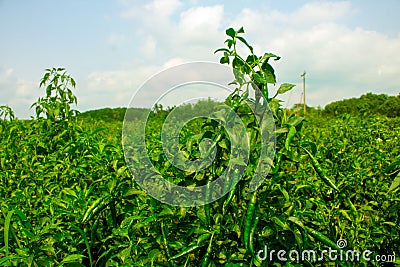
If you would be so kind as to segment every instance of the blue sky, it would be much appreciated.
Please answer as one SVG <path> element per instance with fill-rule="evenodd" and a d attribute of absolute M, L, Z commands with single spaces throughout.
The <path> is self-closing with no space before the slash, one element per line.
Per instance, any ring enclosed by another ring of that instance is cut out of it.
<path fill-rule="evenodd" d="M 225 28 L 243 26 L 246 32 L 245 36 L 258 53 L 273 52 L 283 58 L 274 65 L 278 75 L 278 83 L 289 82 L 299 85 L 291 92 L 282 97 L 289 107 L 300 100 L 301 92 L 301 72 L 307 70 L 307 101 L 309 105 L 323 105 L 336 100 L 358 96 L 367 92 L 384 93 L 396 96 L 400 91 L 400 21 L 397 13 L 400 9 L 400 1 L 395 0 L 377 1 L 362 0 L 344 1 L 254 1 L 190 1 L 168 0 L 142 1 L 119 0 L 97 1 L 44 1 L 0 0 L 0 88 L 0 105 L 6 104 L 12 107 L 19 118 L 27 118 L 34 113 L 28 108 L 43 92 L 37 87 L 46 67 L 64 67 L 77 82 L 78 109 L 82 111 L 90 109 L 127 106 L 134 93 L 147 78 L 160 71 L 176 64 L 192 61 L 218 61 L 218 56 L 212 54 L 215 49 L 223 46 Z"/>

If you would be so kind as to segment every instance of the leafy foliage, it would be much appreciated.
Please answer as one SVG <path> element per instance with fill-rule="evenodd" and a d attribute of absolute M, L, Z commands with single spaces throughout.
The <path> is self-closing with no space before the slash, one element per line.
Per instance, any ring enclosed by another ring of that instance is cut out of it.
<path fill-rule="evenodd" d="M 222 53 L 221 63 L 230 64 L 237 70 L 234 83 L 238 89 L 225 100 L 243 120 L 251 137 L 249 164 L 232 168 L 232 182 L 238 182 L 221 200 L 203 206 L 188 208 L 162 204 L 149 196 L 139 188 L 128 172 L 121 145 L 122 122 L 108 119 L 94 120 L 85 116 L 77 118 L 69 106 L 77 102 L 69 87 L 76 87 L 72 78 L 61 69 L 46 70 L 40 86 L 46 84 L 51 93 L 34 104 L 38 111 L 36 119 L 28 121 L 17 120 L 8 107 L 0 109 L 5 120 L 0 120 L 1 211 L 0 218 L 0 266 L 327 266 L 329 261 L 326 257 L 317 263 L 308 260 L 283 262 L 259 261 L 255 255 L 266 246 L 271 250 L 310 250 L 321 251 L 330 247 L 335 248 L 338 238 L 348 240 L 348 248 L 373 251 L 374 255 L 400 254 L 399 215 L 400 206 L 398 178 L 400 172 L 399 119 L 380 116 L 355 117 L 348 115 L 333 117 L 314 115 L 305 119 L 282 107 L 276 95 L 271 97 L 267 84 L 276 83 L 276 75 L 269 60 L 280 58 L 273 54 L 255 55 L 252 48 L 242 36 L 244 30 L 227 29 L 226 48 L 217 49 Z M 160 173 L 179 184 L 207 184 L 226 167 L 230 154 L 230 139 L 214 119 L 200 119 L 191 121 L 181 130 L 179 148 L 191 159 L 199 158 L 204 148 L 201 141 L 204 137 L 216 141 L 217 157 L 211 166 L 199 172 L 186 173 L 168 163 L 160 143 L 160 127 L 170 111 L 158 106 L 152 112 L 147 125 L 149 155 Z M 257 122 L 258 113 L 249 114 L 252 106 L 269 104 L 276 128 L 276 154 L 270 173 L 257 190 L 250 192 L 249 184 L 262 155 L 260 126 Z M 337 262 L 341 266 L 379 266 L 378 262 Z M 244 45 L 250 52 L 245 61 L 236 49 L 239 44 Z M 253 100 L 248 91 L 255 86 L 262 90 Z M 289 91 L 293 85 L 283 84 L 277 94 Z M 238 181 L 237 172 L 241 167 L 245 174 Z M 109 114 L 107 109 L 97 114 Z M 185 106 L 188 112 L 192 106 Z"/>
<path fill-rule="evenodd" d="M 67 74 L 64 68 L 54 68 L 50 69 L 46 69 L 46 71 L 40 82 L 40 87 L 45 87 L 46 96 L 37 100 L 31 107 L 35 107 L 36 117 L 39 118 L 44 114 L 49 121 L 66 121 L 70 119 L 78 113 L 76 110 L 71 109 L 71 104 L 77 104 L 77 99 L 72 90 L 76 85 L 75 80 L 71 76 Z"/>
<path fill-rule="evenodd" d="M 0 106 L 0 118 L 1 116 L 3 120 L 7 120 L 7 117 L 9 121 L 10 121 L 14 120 L 15 116 L 13 110 L 8 106 Z"/>
<path fill-rule="evenodd" d="M 121 122 L 124 120 L 124 117 L 127 112 L 127 108 L 102 108 L 104 109 L 91 110 L 83 112 L 79 114 L 79 118 L 81 118 L 85 120 L 92 119 L 96 121 L 102 121 L 110 123 L 118 121 Z M 127 119 L 132 120 L 136 119 L 141 120 L 145 120 L 144 116 L 146 115 L 147 109 L 137 108 L 132 108 L 128 113 L 131 117 Z"/>
<path fill-rule="evenodd" d="M 378 95 L 371 93 L 367 93 L 359 98 L 355 98 L 347 99 L 331 103 L 327 105 L 324 110 L 324 114 L 331 115 L 337 115 L 350 114 L 358 116 L 365 116 L 369 115 L 378 114 L 389 117 L 400 117 L 400 95 L 396 96 L 390 96 L 383 94 Z"/>

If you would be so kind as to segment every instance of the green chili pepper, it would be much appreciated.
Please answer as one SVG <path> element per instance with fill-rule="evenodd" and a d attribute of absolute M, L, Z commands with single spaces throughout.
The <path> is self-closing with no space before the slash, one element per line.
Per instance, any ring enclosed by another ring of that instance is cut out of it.
<path fill-rule="evenodd" d="M 113 226 L 115 229 L 117 226 L 117 218 L 115 206 L 115 202 L 113 198 L 110 202 L 109 208 L 110 206 L 111 215 Z"/>
<path fill-rule="evenodd" d="M 249 250 L 249 243 L 250 233 L 252 226 L 254 214 L 256 209 L 257 192 L 256 190 L 252 192 L 248 205 L 245 219 L 244 224 L 244 232 L 243 238 L 244 236 L 244 241 L 245 249 L 248 250 Z"/>
<path fill-rule="evenodd" d="M 212 180 L 212 179 L 211 175 L 208 179 L 206 186 L 206 201 L 208 204 L 207 203 L 204 207 L 205 212 L 206 220 L 207 225 L 210 226 L 211 224 L 211 203 L 209 203 L 210 195 L 210 188 Z"/>
<path fill-rule="evenodd" d="M 230 189 L 230 190 L 225 199 L 222 205 L 222 213 L 223 215 L 226 214 L 226 213 L 231 201 L 232 201 L 234 194 L 235 196 L 237 181 L 239 177 L 239 170 L 236 169 L 233 174 L 233 178 L 229 181 L 226 182 L 225 187 L 229 187 L 232 185 L 233 185 Z M 226 190 L 228 190 L 227 188 Z"/>
<path fill-rule="evenodd" d="M 164 220 L 162 220 L 161 223 L 161 229 L 163 240 L 163 246 L 167 254 L 168 260 L 171 258 L 171 255 L 168 244 L 165 233 L 164 226 Z"/>
<path fill-rule="evenodd" d="M 327 177 L 325 173 L 321 167 L 319 163 L 308 150 L 303 147 L 302 147 L 306 152 L 309 156 L 311 160 L 312 165 L 316 172 L 323 182 L 336 191 L 340 191 L 338 189 L 332 181 Z"/>
<path fill-rule="evenodd" d="M 200 245 L 194 245 L 190 247 L 173 256 L 169 259 L 169 261 L 174 260 L 178 258 L 188 254 L 194 251 L 195 251 L 201 247 Z"/>
<path fill-rule="evenodd" d="M 283 154 L 280 152 L 276 154 L 275 157 L 276 161 L 275 159 L 275 165 L 272 169 L 270 173 L 273 174 L 279 173 L 278 172 L 280 167 L 282 156 Z"/>
<path fill-rule="evenodd" d="M 254 256 L 254 235 L 256 231 L 257 225 L 259 220 L 259 216 L 257 214 L 254 219 L 254 221 L 251 228 L 249 238 L 249 250 L 252 256 Z"/>
<path fill-rule="evenodd" d="M 90 229 L 90 234 L 91 240 L 93 243 L 96 238 L 95 236 L 98 228 L 99 222 L 99 218 L 101 217 L 97 217 L 94 224 L 93 225 Z"/>
<path fill-rule="evenodd" d="M 215 159 L 213 159 L 217 161 L 212 164 L 212 175 L 208 178 L 206 186 L 206 202 L 207 204 L 204 207 L 206 219 L 206 222 L 208 226 L 211 226 L 211 203 L 208 203 L 210 201 L 211 189 L 210 191 L 211 184 L 213 179 L 217 177 L 216 168 L 219 161 L 220 155 L 219 157 L 220 151 L 221 150 L 217 148 L 217 151 Z M 219 134 L 216 139 L 216 143 L 217 143 L 222 139 L 223 135 L 221 134 Z"/>
<path fill-rule="evenodd" d="M 232 183 L 232 179 L 229 174 L 228 176 L 227 174 L 226 180 L 224 181 L 222 193 L 223 194 L 225 195 L 219 200 L 219 207 L 220 205 L 222 209 L 222 207 L 226 199 L 227 199 L 231 189 L 233 188 L 230 188 Z"/>
<path fill-rule="evenodd" d="M 341 196 L 346 202 L 350 209 L 351 213 L 353 217 L 353 218 L 357 218 L 358 217 L 357 214 L 357 210 L 354 205 L 350 199 L 346 194 L 342 193 Z"/>
<path fill-rule="evenodd" d="M 213 233 L 210 239 L 210 241 L 205 254 L 201 263 L 201 265 L 202 267 L 206 267 L 209 266 L 211 259 L 212 246 L 213 236 L 214 235 Z"/>
<path fill-rule="evenodd" d="M 304 229 L 313 237 L 321 242 L 331 248 L 338 249 L 340 249 L 339 248 L 336 243 L 332 241 L 327 237 L 321 233 L 309 227 L 304 225 Z"/>
<path fill-rule="evenodd" d="M 90 220 L 97 214 L 106 208 L 108 204 L 108 196 L 104 196 L 104 197 L 99 198 L 95 201 L 92 204 L 87 210 L 84 215 L 82 221 L 84 223 Z"/>

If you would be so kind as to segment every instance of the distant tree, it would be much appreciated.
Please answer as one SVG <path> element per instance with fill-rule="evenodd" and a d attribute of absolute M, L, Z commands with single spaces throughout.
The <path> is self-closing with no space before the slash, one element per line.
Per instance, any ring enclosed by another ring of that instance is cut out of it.
<path fill-rule="evenodd" d="M 379 114 L 390 117 L 394 117 L 399 116 L 400 102 L 400 96 L 389 96 L 385 94 L 379 94 L 367 93 L 358 98 L 352 98 L 339 101 L 333 102 L 325 106 L 322 114 L 329 115 L 336 115 L 349 114 L 361 116 L 365 116 L 375 114 Z"/>
<path fill-rule="evenodd" d="M 95 110 L 91 110 L 83 112 L 79 115 L 80 118 L 87 119 L 91 119 L 99 121 L 109 122 L 118 121 L 123 121 L 125 117 L 125 116 L 129 116 L 125 119 L 131 120 L 138 119 L 144 119 L 144 117 L 149 111 L 149 109 L 141 108 L 129 108 L 129 112 L 127 114 L 126 112 L 127 108 L 124 108 L 121 107 L 117 108 L 104 108 Z"/>

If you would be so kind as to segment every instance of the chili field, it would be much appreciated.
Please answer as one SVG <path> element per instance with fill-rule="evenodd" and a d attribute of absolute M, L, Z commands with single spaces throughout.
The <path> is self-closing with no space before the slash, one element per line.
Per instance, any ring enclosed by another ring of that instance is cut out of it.
<path fill-rule="evenodd" d="M 172 109 L 152 109 L 145 126 L 140 119 L 133 117 L 126 123 L 119 119 L 103 120 L 96 118 L 96 111 L 90 117 L 78 114 L 70 107 L 78 101 L 73 93 L 76 81 L 62 68 L 47 69 L 39 85 L 46 90 L 46 96 L 33 104 L 37 116 L 28 121 L 15 118 L 11 109 L 3 105 L 0 110 L 0 197 L 0 266 L 7 266 L 399 266 L 400 250 L 400 118 L 374 114 L 362 116 L 347 113 L 331 115 L 315 108 L 306 114 L 282 107 L 278 98 L 294 86 L 282 83 L 275 95 L 270 93 L 267 85 L 276 83 L 275 74 L 269 60 L 280 58 L 268 52 L 261 56 L 254 55 L 252 48 L 242 36 L 243 30 L 227 29 L 227 47 L 216 51 L 223 54 L 220 63 L 229 65 L 251 78 L 247 81 L 238 74 L 235 81 L 238 88 L 246 88 L 251 83 L 255 83 L 265 97 L 259 96 L 253 101 L 244 90 L 234 92 L 224 101 L 242 120 L 250 137 L 248 163 L 237 161 L 234 166 L 229 166 L 230 148 L 234 141 L 217 122 L 217 118 L 229 120 L 230 113 L 219 114 L 219 103 L 214 103 L 215 118 L 202 118 L 189 122 L 180 132 L 179 149 L 189 159 L 197 159 L 207 154 L 210 149 L 201 142 L 204 138 L 214 140 L 215 158 L 210 166 L 198 171 L 181 170 L 169 162 L 164 152 L 160 135 L 161 126 Z M 147 152 L 152 164 L 161 176 L 184 187 L 209 186 L 213 179 L 229 169 L 229 190 L 222 188 L 223 198 L 195 206 L 175 206 L 163 203 L 149 195 L 137 182 L 132 172 L 142 173 L 150 166 L 142 166 L 135 147 L 135 129 L 146 128 Z M 273 159 L 266 158 L 262 142 L 269 139 L 259 133 L 262 126 L 256 122 L 265 112 L 258 112 L 258 108 L 268 105 L 274 122 L 276 139 Z M 260 161 L 269 165 L 268 172 L 256 190 L 250 190 L 251 178 L 258 174 Z M 124 127 L 130 127 L 132 147 L 128 146 L 122 134 Z M 346 251 L 367 252 L 368 259 L 347 256 Z M 242 58 L 235 48 L 240 44 L 249 49 L 250 55 Z M 300 258 L 304 251 L 316 251 L 316 257 Z M 333 259 L 328 251 L 335 250 L 337 258 Z"/>

